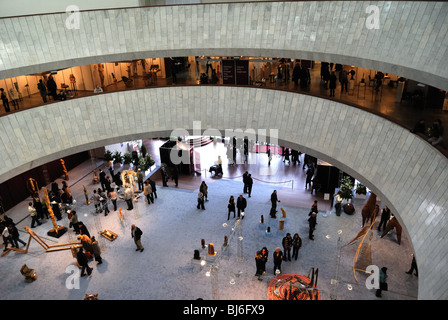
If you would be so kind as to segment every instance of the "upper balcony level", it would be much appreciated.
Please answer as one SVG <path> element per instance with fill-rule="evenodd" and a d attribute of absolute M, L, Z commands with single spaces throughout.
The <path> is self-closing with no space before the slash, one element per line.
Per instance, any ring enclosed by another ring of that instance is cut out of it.
<path fill-rule="evenodd" d="M 74 99 L 91 95 L 104 94 L 125 90 L 133 90 L 169 86 L 228 85 L 250 86 L 295 92 L 338 101 L 379 115 L 412 131 L 418 121 L 424 119 L 425 125 L 424 131 L 415 133 L 425 139 L 429 139 L 431 124 L 439 118 L 445 128 L 448 124 L 448 101 L 445 91 L 423 84 L 411 79 L 405 79 L 397 75 L 384 74 L 380 84 L 376 79 L 379 72 L 351 65 L 306 60 L 259 57 L 191 57 L 137 59 L 129 61 L 107 62 L 27 75 L 0 80 L 0 88 L 4 89 L 9 101 L 9 113 L 4 106 L 0 110 L 0 116 L 69 99 Z M 444 132 L 442 141 L 433 146 L 447 156 L 448 152 L 446 141 L 448 134 Z M 240 64 L 238 80 L 229 75 L 229 71 L 234 72 L 233 65 L 237 60 Z M 50 77 L 55 80 L 56 96 L 51 95 L 47 82 Z M 333 71 L 336 78 L 334 97 L 331 93 L 329 77 Z M 39 91 L 38 86 L 41 79 L 47 91 L 43 97 Z M 347 85 L 340 81 L 343 73 L 347 74 Z M 102 89 L 96 91 L 97 86 Z"/>

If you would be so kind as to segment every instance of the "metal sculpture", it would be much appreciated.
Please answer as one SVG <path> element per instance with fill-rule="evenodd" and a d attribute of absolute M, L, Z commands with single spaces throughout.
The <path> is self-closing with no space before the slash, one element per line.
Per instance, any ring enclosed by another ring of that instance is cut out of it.
<path fill-rule="evenodd" d="M 320 294 L 317 288 L 318 274 L 318 268 L 312 267 L 307 276 L 292 274 L 288 274 L 280 275 L 272 279 L 268 288 L 268 295 L 270 300 L 320 300 Z"/>

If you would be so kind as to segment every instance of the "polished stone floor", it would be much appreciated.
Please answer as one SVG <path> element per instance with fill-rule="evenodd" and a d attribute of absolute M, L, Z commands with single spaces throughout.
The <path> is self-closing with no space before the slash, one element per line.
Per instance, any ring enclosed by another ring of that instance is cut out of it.
<path fill-rule="evenodd" d="M 319 268 L 318 288 L 323 300 L 416 300 L 418 295 L 418 277 L 404 273 L 410 268 L 412 247 L 405 233 L 400 246 L 393 231 L 382 239 L 376 228 L 378 221 L 364 241 L 362 262 L 388 268 L 389 290 L 380 298 L 375 297 L 374 291 L 366 288 L 366 274 L 352 269 L 359 243 L 341 248 L 357 235 L 361 227 L 360 211 L 366 200 L 354 198 L 355 214 L 336 216 L 330 203 L 319 194 L 314 196 L 304 188 L 304 170 L 299 166 L 285 164 L 280 156 L 275 156 L 271 165 L 273 175 L 266 175 L 267 159 L 265 154 L 251 154 L 251 164 L 228 165 L 225 158 L 223 163 L 224 173 L 223 177 L 215 177 L 206 170 L 216 161 L 216 155 L 224 151 L 224 144 L 217 142 L 196 149 L 201 155 L 201 175 L 181 175 L 177 188 L 171 179 L 166 187 L 161 187 L 158 170 L 149 173 L 158 183 L 158 198 L 149 206 L 142 198 L 138 199 L 133 210 L 127 212 L 125 201 L 118 200 L 125 219 L 120 220 L 118 213 L 113 211 L 107 216 L 94 214 L 93 205 L 85 205 L 84 186 L 90 195 L 99 185 L 92 182 L 93 170 L 105 166 L 101 159 L 88 160 L 69 172 L 69 185 L 76 201 L 74 208 L 91 233 L 99 240 L 102 249 L 103 265 L 90 260 L 93 271 L 92 276 L 76 279 L 72 278 L 75 260 L 69 250 L 47 252 L 33 240 L 27 254 L 12 251 L 0 257 L 2 300 L 82 300 L 86 294 L 98 294 L 102 300 L 267 300 L 268 283 L 274 278 L 272 256 L 268 260 L 266 273 L 259 281 L 255 276 L 254 253 L 265 245 L 272 254 L 286 233 L 299 233 L 304 242 L 298 260 L 283 262 L 282 273 L 307 275 L 312 267 Z M 226 204 L 230 195 L 237 196 L 242 193 L 242 173 L 247 170 L 256 178 L 251 198 L 247 198 L 248 206 L 240 225 L 236 219 L 227 220 Z M 22 241 L 28 238 L 23 226 L 30 226 L 31 220 L 27 211 L 27 199 L 5 213 L 17 223 Z M 33 230 L 49 244 L 77 241 L 71 229 L 59 239 L 46 235 L 52 224 L 48 219 Z M 314 240 L 308 239 L 307 220 L 309 209 L 314 200 L 318 200 L 320 210 Z M 279 206 L 285 210 L 287 218 L 281 218 L 280 211 L 275 219 L 269 218 L 270 194 L 277 189 L 280 201 Z M 201 180 L 209 185 L 209 196 L 203 211 L 196 208 L 196 196 Z M 130 224 L 135 224 L 143 230 L 143 252 L 136 252 L 130 233 Z M 23 264 L 36 270 L 39 279 L 27 284 L 19 271 Z M 148 139 L 143 142 L 159 164 L 158 148 L 165 140 Z M 193 250 L 199 250 L 207 264 L 203 267 L 192 265 Z M 216 258 L 208 256 L 207 249 L 201 249 L 201 238 L 206 244 L 214 243 L 217 254 Z M 118 234 L 118 238 L 111 242 L 99 234 L 105 228 Z M 206 272 L 214 262 L 219 269 L 208 278 Z M 229 250 L 222 250 L 224 235 L 229 236 Z M 57 223 L 68 227 L 68 220 L 65 218 Z M 284 230 L 279 230 L 280 220 L 284 220 Z M 265 224 L 260 223 L 261 214 L 265 217 Z M 271 233 L 266 232 L 267 226 L 271 226 Z M 386 205 L 379 200 L 380 207 Z"/>

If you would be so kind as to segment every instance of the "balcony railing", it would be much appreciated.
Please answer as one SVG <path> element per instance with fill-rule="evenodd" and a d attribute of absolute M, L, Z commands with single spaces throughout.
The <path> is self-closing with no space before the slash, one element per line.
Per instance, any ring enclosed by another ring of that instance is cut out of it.
<path fill-rule="evenodd" d="M 425 119 L 426 128 L 424 133 L 415 133 L 423 139 L 428 140 L 429 128 L 435 120 L 440 119 L 446 128 L 448 120 L 448 111 L 440 108 L 433 108 L 420 97 L 405 94 L 402 99 L 397 99 L 397 82 L 392 80 L 383 82 L 378 91 L 375 90 L 375 84 L 367 78 L 364 83 L 360 83 L 360 75 L 357 76 L 357 83 L 346 91 L 341 91 L 341 84 L 337 82 L 334 98 L 330 96 L 330 91 L 326 82 L 321 77 L 320 68 L 317 63 L 310 69 L 310 78 L 305 86 L 297 85 L 292 81 L 292 68 L 287 77 L 278 77 L 272 73 L 263 79 L 259 76 L 251 76 L 259 81 L 252 81 L 246 86 L 299 93 L 332 100 L 365 110 L 387 119 L 411 131 L 420 119 Z M 212 79 L 210 70 L 206 70 L 206 58 L 199 58 L 197 63 L 182 64 L 174 76 L 169 72 L 162 72 L 128 73 L 129 77 L 122 78 L 107 82 L 102 88 L 102 92 L 98 93 L 91 89 L 99 82 L 92 74 L 83 76 L 92 78 L 90 89 L 72 87 L 67 80 L 68 86 L 57 82 L 57 93 L 63 93 L 63 99 L 71 99 L 126 90 L 133 90 L 172 86 L 223 85 L 221 76 L 214 83 Z M 0 108 L 0 117 L 23 110 L 62 101 L 48 95 L 45 104 L 40 94 L 28 88 L 25 93 L 22 89 L 16 101 L 17 105 L 10 99 L 9 104 L 10 112 L 6 112 L 4 108 Z M 447 135 L 444 131 L 443 142 L 433 146 L 448 158 L 448 150 L 446 140 Z M 0 87 L 5 87 L 6 95 L 12 86 L 14 79 L 0 80 Z M 208 82 L 201 81 L 201 74 L 208 72 Z M 213 62 L 215 70 L 221 60 L 217 58 Z M 195 61 L 193 56 L 186 61 Z M 40 74 L 33 77 L 43 77 L 45 74 Z M 94 69 L 89 66 L 89 71 Z"/>

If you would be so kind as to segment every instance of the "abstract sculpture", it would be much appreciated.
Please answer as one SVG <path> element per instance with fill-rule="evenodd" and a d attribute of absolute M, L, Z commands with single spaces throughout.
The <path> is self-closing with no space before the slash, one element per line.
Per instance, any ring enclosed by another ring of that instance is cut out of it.
<path fill-rule="evenodd" d="M 402 228 L 396 217 L 391 215 L 391 219 L 388 222 L 385 229 L 384 229 L 382 234 L 381 237 L 382 238 L 395 228 L 396 229 L 397 237 L 397 241 L 399 245 L 401 244 L 401 240 Z"/>
<path fill-rule="evenodd" d="M 362 227 L 364 227 L 365 223 L 369 220 L 373 221 L 374 219 L 373 217 L 376 204 L 376 196 L 375 194 L 371 192 L 363 208 L 362 209 Z"/>

